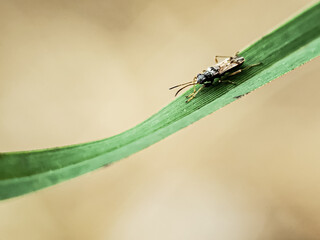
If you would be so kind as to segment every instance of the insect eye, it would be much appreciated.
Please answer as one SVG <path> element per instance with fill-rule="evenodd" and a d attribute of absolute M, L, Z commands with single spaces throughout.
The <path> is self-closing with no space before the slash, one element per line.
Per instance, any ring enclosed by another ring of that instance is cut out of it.
<path fill-rule="evenodd" d="M 198 74 L 197 77 L 197 82 L 198 84 L 202 84 L 206 79 L 205 75 L 203 74 Z"/>

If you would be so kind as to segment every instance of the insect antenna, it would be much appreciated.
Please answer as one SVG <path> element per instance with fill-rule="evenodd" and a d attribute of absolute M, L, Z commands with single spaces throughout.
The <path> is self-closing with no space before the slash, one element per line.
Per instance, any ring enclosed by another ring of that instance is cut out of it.
<path fill-rule="evenodd" d="M 183 88 L 181 88 L 176 92 L 175 96 L 177 96 L 178 93 L 185 88 L 196 84 L 197 83 L 191 83 L 187 85 L 182 87 Z"/>
<path fill-rule="evenodd" d="M 174 86 L 168 89 L 170 90 L 180 86 L 184 86 L 184 85 L 192 83 L 194 81 L 191 81 L 184 83 Z"/>

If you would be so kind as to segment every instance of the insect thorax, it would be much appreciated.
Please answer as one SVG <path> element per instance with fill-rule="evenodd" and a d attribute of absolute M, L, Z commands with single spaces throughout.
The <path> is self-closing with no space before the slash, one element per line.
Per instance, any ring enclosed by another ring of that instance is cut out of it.
<path fill-rule="evenodd" d="M 206 84 L 206 82 L 212 82 L 214 78 L 218 77 L 219 73 L 219 67 L 217 66 L 213 66 L 215 67 L 210 67 L 202 73 L 197 75 L 197 83 L 200 84 Z"/>

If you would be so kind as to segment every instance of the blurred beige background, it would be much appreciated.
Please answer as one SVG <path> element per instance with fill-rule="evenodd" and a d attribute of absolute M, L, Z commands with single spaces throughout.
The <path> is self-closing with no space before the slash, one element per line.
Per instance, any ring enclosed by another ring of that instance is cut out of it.
<path fill-rule="evenodd" d="M 320 239 L 320 169 L 319 137 L 320 131 L 319 58 L 260 89 L 145 150 L 105 168 L 32 194 L 0 202 L 0 240 L 23 239 L 119 240 L 146 239 L 214 239 L 233 240 L 278 239 Z M 157 111 L 174 99 L 167 87 L 189 80 L 202 69 L 212 64 L 214 55 L 231 55 L 257 39 L 310 3 L 306 0 L 272 0 L 178 1 L 142 0 L 98 1 L 31 1 L 5 0 L 0 2 L 0 151 L 28 150 L 79 143 L 108 137 L 132 127 Z"/>

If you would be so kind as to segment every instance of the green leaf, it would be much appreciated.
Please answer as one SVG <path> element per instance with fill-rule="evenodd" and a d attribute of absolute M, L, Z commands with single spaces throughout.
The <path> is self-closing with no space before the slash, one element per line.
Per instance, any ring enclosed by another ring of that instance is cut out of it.
<path fill-rule="evenodd" d="M 189 103 L 185 103 L 185 97 L 192 89 L 137 126 L 118 135 L 103 140 L 70 146 L 35 151 L 0 153 L 0 199 L 6 199 L 44 188 L 91 171 L 105 165 L 126 157 L 149 146 L 213 112 L 235 100 L 239 97 L 254 90 L 316 57 L 320 55 L 320 2 L 311 7 L 262 38 L 241 52 L 241 56 L 245 57 L 247 65 L 261 62 L 261 64 L 231 78 L 239 84 L 235 86 L 231 84 L 220 84 L 211 88 L 206 88 L 198 94 L 196 98 Z"/>

